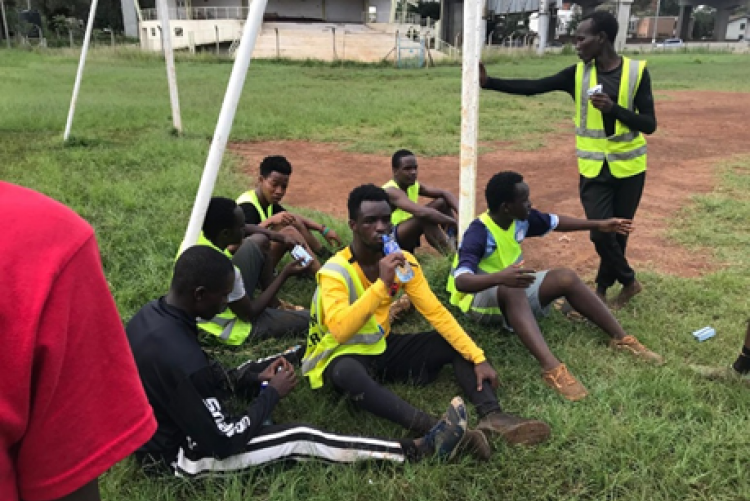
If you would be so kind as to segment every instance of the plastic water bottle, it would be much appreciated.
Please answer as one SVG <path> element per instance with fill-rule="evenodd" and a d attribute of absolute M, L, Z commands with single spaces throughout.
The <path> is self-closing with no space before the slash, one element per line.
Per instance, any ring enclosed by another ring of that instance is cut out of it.
<path fill-rule="evenodd" d="M 396 274 L 401 283 L 405 283 L 409 281 L 414 277 L 414 273 L 407 260 L 403 265 L 396 266 Z M 383 249 L 386 256 L 395 252 L 400 252 L 401 250 L 393 235 L 389 234 L 382 237 L 383 243 Z"/>
<path fill-rule="evenodd" d="M 272 419 L 270 415 L 269 416 L 266 420 L 264 420 L 262 424 L 265 426 L 269 426 L 274 424 Z M 260 391 L 261 393 L 269 386 L 269 382 L 268 381 L 265 381 L 261 382 L 261 387 Z"/>

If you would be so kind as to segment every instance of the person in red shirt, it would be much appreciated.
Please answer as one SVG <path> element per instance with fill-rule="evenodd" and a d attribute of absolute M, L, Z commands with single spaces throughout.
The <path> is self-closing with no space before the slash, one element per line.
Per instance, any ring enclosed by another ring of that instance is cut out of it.
<path fill-rule="evenodd" d="M 69 208 L 36 192 L 0 181 L 0 210 L 4 223 L 3 235 L 0 239 L 0 275 L 4 292 L 0 297 L 0 365 L 3 375 L 0 379 L 0 500 L 5 501 L 45 501 L 49 500 L 96 501 L 100 499 L 96 478 L 114 464 L 133 452 L 154 434 L 156 423 L 140 382 L 121 321 L 103 273 L 93 229 Z"/>

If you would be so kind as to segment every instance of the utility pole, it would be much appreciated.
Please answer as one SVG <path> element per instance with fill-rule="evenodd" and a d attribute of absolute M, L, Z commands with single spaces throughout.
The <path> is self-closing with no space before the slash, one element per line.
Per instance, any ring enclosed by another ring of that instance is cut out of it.
<path fill-rule="evenodd" d="M 654 22 L 654 26 L 652 32 L 652 45 L 656 44 L 658 22 L 660 13 L 660 0 L 656 0 L 657 5 L 656 8 L 656 13 Z"/>

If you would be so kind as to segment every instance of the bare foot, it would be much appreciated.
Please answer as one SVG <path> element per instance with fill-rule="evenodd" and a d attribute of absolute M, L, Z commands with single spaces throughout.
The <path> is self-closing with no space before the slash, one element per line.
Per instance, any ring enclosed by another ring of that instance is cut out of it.
<path fill-rule="evenodd" d="M 619 309 L 626 305 L 633 297 L 642 291 L 642 286 L 636 279 L 632 283 L 627 286 L 623 287 L 621 291 L 617 297 L 613 302 L 612 309 Z"/>

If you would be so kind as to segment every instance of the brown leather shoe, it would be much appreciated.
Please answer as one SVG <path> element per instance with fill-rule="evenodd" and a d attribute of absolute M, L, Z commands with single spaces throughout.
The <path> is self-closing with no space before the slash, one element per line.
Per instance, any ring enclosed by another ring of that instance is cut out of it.
<path fill-rule="evenodd" d="M 547 385 L 554 389 L 569 401 L 577 401 L 584 398 L 589 394 L 586 389 L 569 371 L 563 363 L 550 370 L 542 372 L 543 379 Z"/>
<path fill-rule="evenodd" d="M 473 455 L 479 460 L 486 461 L 490 459 L 492 452 L 488 439 L 482 431 L 476 429 L 472 430 L 467 429 L 458 447 L 460 454 L 469 453 Z"/>
<path fill-rule="evenodd" d="M 637 357 L 657 365 L 663 365 L 665 362 L 664 358 L 660 355 L 650 350 L 640 343 L 636 337 L 632 335 L 628 335 L 621 339 L 614 339 L 610 340 L 610 347 L 615 350 L 626 351 Z"/>
<path fill-rule="evenodd" d="M 549 438 L 551 431 L 549 425 L 541 421 L 523 418 L 504 412 L 494 412 L 481 419 L 476 428 L 487 435 L 497 434 L 501 436 L 511 445 L 534 445 L 545 441 Z"/>

